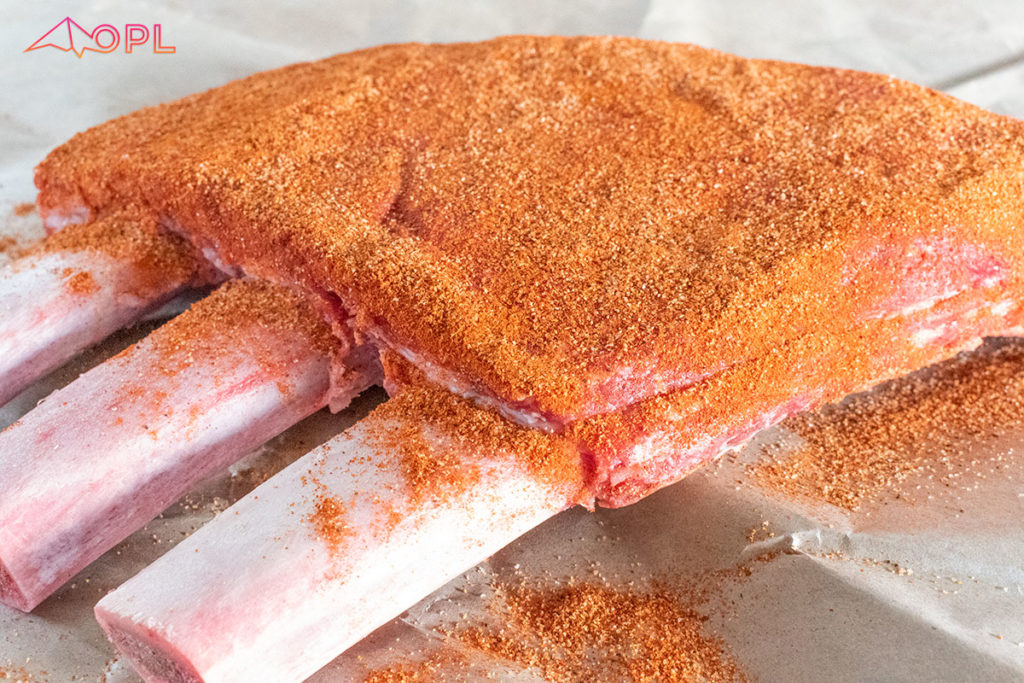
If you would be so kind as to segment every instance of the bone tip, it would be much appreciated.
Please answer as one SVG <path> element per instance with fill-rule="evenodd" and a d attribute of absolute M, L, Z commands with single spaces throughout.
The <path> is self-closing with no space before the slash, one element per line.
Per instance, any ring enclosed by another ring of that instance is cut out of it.
<path fill-rule="evenodd" d="M 27 613 L 36 607 L 42 601 L 39 599 L 34 599 L 25 593 L 6 568 L 1 557 L 0 559 L 0 603 Z"/>
<path fill-rule="evenodd" d="M 181 652 L 155 629 L 148 627 L 118 613 L 108 610 L 101 601 L 94 609 L 95 616 L 107 637 L 113 644 L 120 654 L 128 660 L 146 683 L 204 683 L 204 679 Z"/>

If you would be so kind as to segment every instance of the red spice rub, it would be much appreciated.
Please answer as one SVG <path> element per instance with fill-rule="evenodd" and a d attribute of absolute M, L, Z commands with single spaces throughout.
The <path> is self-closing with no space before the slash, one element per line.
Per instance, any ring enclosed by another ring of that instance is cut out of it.
<path fill-rule="evenodd" d="M 402 663 L 386 668 L 379 669 L 369 672 L 363 683 L 437 683 L 441 681 L 450 680 L 450 674 L 454 671 L 464 670 L 467 662 L 464 655 L 456 650 L 442 647 L 416 663 Z M 463 681 L 463 676 L 457 678 Z"/>
<path fill-rule="evenodd" d="M 192 350 L 202 345 L 218 346 L 245 327 L 256 326 L 287 335 L 301 334 L 316 348 L 325 353 L 335 352 L 346 342 L 335 337 L 323 311 L 306 297 L 288 288 L 257 280 L 234 280 L 226 283 L 191 308 L 162 327 L 159 339 L 168 355 L 180 355 L 186 358 Z M 268 354 L 254 353 L 256 360 Z"/>
<path fill-rule="evenodd" d="M 804 444 L 793 452 L 769 452 L 766 459 L 749 468 L 756 481 L 774 491 L 855 511 L 864 503 L 884 496 L 901 495 L 900 484 L 914 474 L 923 474 L 948 486 L 967 485 L 970 471 L 981 472 L 986 466 L 969 453 L 969 446 L 981 437 L 992 437 L 1024 427 L 1024 342 L 1014 341 L 967 354 L 911 376 L 888 383 L 875 390 L 813 413 L 799 414 L 782 424 L 803 438 Z"/>
<path fill-rule="evenodd" d="M 346 509 L 344 504 L 336 498 L 324 495 L 319 493 L 313 511 L 309 516 L 308 520 L 312 525 L 316 534 L 326 547 L 332 556 L 337 556 L 347 538 L 352 535 L 352 528 L 346 520 Z"/>
<path fill-rule="evenodd" d="M 394 398 L 375 409 L 376 424 L 384 425 L 374 437 L 381 445 L 381 452 L 388 457 L 398 457 L 414 505 L 428 497 L 455 496 L 477 481 L 479 473 L 473 461 L 481 457 L 510 457 L 540 480 L 566 491 L 566 500 L 582 500 L 585 475 L 574 443 L 565 436 L 540 432 L 512 423 L 494 412 L 427 382 L 416 368 L 393 353 L 384 352 L 382 358 L 388 378 L 393 384 Z"/>
<path fill-rule="evenodd" d="M 306 297 L 287 288 L 257 280 L 234 280 L 226 283 L 183 313 L 162 326 L 157 333 L 126 349 L 119 356 L 128 356 L 141 344 L 152 345 L 164 360 L 159 369 L 172 382 L 181 370 L 191 366 L 197 358 L 206 359 L 223 354 L 224 350 L 244 346 L 246 355 L 265 370 L 270 377 L 279 377 L 286 374 L 286 365 L 292 363 L 289 341 L 301 336 L 304 342 L 294 348 L 302 353 L 310 345 L 326 354 L 339 354 L 343 352 L 347 341 L 335 337 L 323 311 Z M 173 410 L 175 406 L 165 406 L 166 392 L 154 390 L 147 378 L 141 377 L 138 382 L 127 383 L 117 390 L 116 402 L 149 400 L 152 410 Z M 271 334 L 252 334 L 253 328 L 260 328 Z M 291 390 L 289 386 L 279 385 L 280 390 L 286 394 Z"/>
<path fill-rule="evenodd" d="M 546 680 L 562 682 L 579 681 L 705 681 L 709 683 L 746 680 L 719 638 L 705 632 L 706 618 L 674 592 L 665 590 L 631 591 L 584 583 L 554 588 L 530 588 L 522 586 L 498 586 L 489 607 L 498 622 L 494 626 L 461 628 L 450 634 L 458 643 L 496 658 L 539 671 Z M 376 682 L 433 680 L 428 674 L 439 668 L 439 662 L 429 658 L 420 666 L 401 665 L 372 673 L 367 680 Z"/>
<path fill-rule="evenodd" d="M 70 268 L 63 270 L 62 275 L 65 279 L 65 286 L 70 293 L 74 294 L 90 294 L 98 290 L 98 286 L 92 275 L 86 271 L 74 271 Z"/>
<path fill-rule="evenodd" d="M 4 255 L 11 258 L 16 258 L 21 255 L 24 247 L 21 240 L 13 236 L 6 235 L 4 236 L 0 236 L 0 254 Z"/>
<path fill-rule="evenodd" d="M 0 680 L 10 681 L 13 683 L 31 683 L 40 679 L 36 678 L 23 667 L 17 669 L 0 667 Z"/>
<path fill-rule="evenodd" d="M 610 410 L 786 348 L 807 335 L 856 346 L 860 313 L 885 307 L 872 278 L 848 278 L 847 267 L 878 244 L 890 245 L 898 257 L 878 260 L 899 278 L 909 263 L 925 274 L 944 270 L 949 260 L 915 256 L 915 239 L 971 245 L 980 257 L 961 274 L 973 287 L 994 272 L 1006 287 L 1020 285 L 1024 266 L 1023 125 L 921 87 L 883 76 L 735 57 L 697 47 L 619 38 L 509 37 L 478 44 L 385 46 L 264 73 L 173 103 L 142 110 L 79 134 L 51 154 L 36 171 L 43 212 L 83 204 L 95 209 L 130 204 L 169 218 L 249 272 L 335 293 L 357 316 L 360 327 L 417 350 L 486 392 L 537 411 L 556 423 Z M 756 379 L 762 387 L 784 378 L 786 362 Z"/>
<path fill-rule="evenodd" d="M 152 217 L 137 211 L 116 211 L 89 223 L 69 226 L 51 235 L 27 253 L 81 252 L 85 251 L 102 253 L 119 261 L 132 263 L 136 271 L 133 286 L 137 294 L 143 295 L 150 290 L 164 289 L 167 282 L 191 282 L 196 285 L 208 283 L 215 279 L 209 267 L 188 240 L 160 226 Z M 80 277 L 78 285 L 85 286 Z M 83 292 L 80 286 L 75 291 Z"/>

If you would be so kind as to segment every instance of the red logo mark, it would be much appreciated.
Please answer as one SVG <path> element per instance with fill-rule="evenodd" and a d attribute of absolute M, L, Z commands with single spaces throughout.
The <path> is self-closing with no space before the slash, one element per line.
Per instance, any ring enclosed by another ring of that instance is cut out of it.
<path fill-rule="evenodd" d="M 152 24 L 152 31 L 148 25 L 132 23 L 125 24 L 123 33 L 115 26 L 108 24 L 100 24 L 90 32 L 69 17 L 65 17 L 27 48 L 24 52 L 50 47 L 66 52 L 73 52 L 79 59 L 88 51 L 99 53 L 111 53 L 118 49 L 124 37 L 124 51 L 131 54 L 135 48 L 148 43 L 152 34 L 153 52 L 159 54 L 171 54 L 176 52 L 176 46 L 163 44 L 161 23 Z"/>

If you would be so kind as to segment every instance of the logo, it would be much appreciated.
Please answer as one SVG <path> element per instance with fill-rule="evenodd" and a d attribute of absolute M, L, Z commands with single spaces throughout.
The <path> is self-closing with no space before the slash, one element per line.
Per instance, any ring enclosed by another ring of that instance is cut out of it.
<path fill-rule="evenodd" d="M 86 52 L 111 53 L 119 49 L 123 41 L 125 53 L 131 53 L 152 40 L 152 51 L 157 54 L 172 54 L 176 52 L 176 46 L 163 44 L 162 27 L 159 23 L 152 24 L 152 28 L 145 24 L 129 23 L 124 25 L 123 32 L 113 25 L 101 23 L 90 32 L 69 17 L 65 17 L 27 48 L 24 52 L 50 47 L 66 52 L 72 52 L 80 59 Z"/>

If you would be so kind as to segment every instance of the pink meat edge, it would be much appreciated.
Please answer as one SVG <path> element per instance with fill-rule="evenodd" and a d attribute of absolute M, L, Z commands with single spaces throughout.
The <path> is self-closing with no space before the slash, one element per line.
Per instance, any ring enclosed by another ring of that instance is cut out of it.
<path fill-rule="evenodd" d="M 12 576 L 6 568 L 1 557 L 0 559 L 0 604 L 4 604 L 26 613 L 32 610 L 37 605 L 39 601 L 33 602 L 24 594 Z"/>
<path fill-rule="evenodd" d="M 115 646 L 119 652 L 128 657 L 136 670 L 147 683 L 202 683 L 202 678 L 198 671 L 189 663 L 188 658 L 160 633 L 154 629 L 146 627 L 130 619 L 108 611 L 97 605 L 94 609 L 94 614 L 106 636 Z"/>

